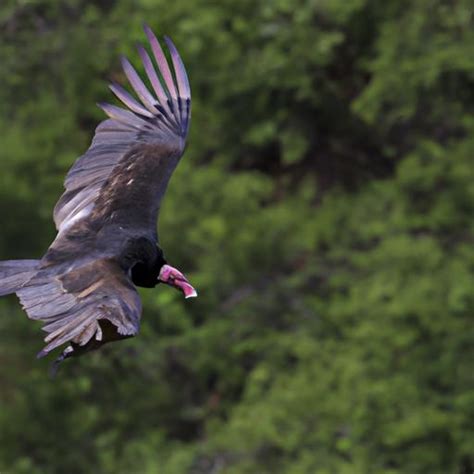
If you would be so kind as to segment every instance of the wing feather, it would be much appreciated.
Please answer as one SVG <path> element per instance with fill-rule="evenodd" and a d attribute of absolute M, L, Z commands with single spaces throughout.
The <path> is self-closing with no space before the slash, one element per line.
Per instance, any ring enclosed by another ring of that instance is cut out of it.
<path fill-rule="evenodd" d="M 172 99 L 176 100 L 178 96 L 172 75 L 167 61 L 163 51 L 159 42 L 151 29 L 148 25 L 144 25 L 144 29 L 147 36 L 154 55 L 159 68 L 161 74 L 166 84 L 167 89 L 169 94 Z"/>
<path fill-rule="evenodd" d="M 160 103 L 161 104 L 166 105 L 169 95 L 167 95 L 160 81 L 153 65 L 150 57 L 148 53 L 142 45 L 138 45 L 137 48 L 140 56 L 147 75 Z"/>
<path fill-rule="evenodd" d="M 172 60 L 177 82 L 179 92 L 177 96 L 185 99 L 189 99 L 191 94 L 189 80 L 182 60 L 173 42 L 169 37 L 165 36 L 165 41 L 171 54 L 171 58 Z"/>
<path fill-rule="evenodd" d="M 111 84 L 109 87 L 119 100 L 131 110 L 134 112 L 142 115 L 149 118 L 153 118 L 155 114 L 151 113 L 142 106 L 123 88 L 117 84 Z"/>
<path fill-rule="evenodd" d="M 85 154 L 78 159 L 67 174 L 65 181 L 65 191 L 55 207 L 54 216 L 56 227 L 60 233 L 71 227 L 74 223 L 90 214 L 107 181 L 119 167 L 123 158 L 134 148 L 142 144 L 146 146 L 152 145 L 156 151 L 161 145 L 167 149 L 179 150 L 181 156 L 188 131 L 190 118 L 190 90 L 186 72 L 182 61 L 173 43 L 165 38 L 172 62 L 168 62 L 159 42 L 149 27 L 145 25 L 144 29 L 157 65 L 156 69 L 148 53 L 142 46 L 138 46 L 138 51 L 143 63 L 145 73 L 152 86 L 155 96 L 149 90 L 131 63 L 124 57 L 121 61 L 124 72 L 136 96 L 135 97 L 118 84 L 112 83 L 109 87 L 125 108 L 105 103 L 97 104 L 109 117 L 98 126 L 90 147 Z M 170 162 L 170 169 L 177 165 L 174 158 Z"/>
<path fill-rule="evenodd" d="M 124 337 L 138 333 L 141 313 L 141 304 L 139 296 L 131 281 L 115 261 L 108 259 L 100 259 L 88 263 L 59 275 L 49 275 L 49 269 L 40 271 L 31 281 L 17 292 L 20 301 L 30 319 L 44 321 L 43 330 L 48 333 L 45 338 L 46 346 L 38 355 L 42 357 L 54 349 L 70 341 L 84 346 L 96 334 L 98 341 L 102 336 L 99 321 L 106 319 L 116 327 L 116 332 Z"/>

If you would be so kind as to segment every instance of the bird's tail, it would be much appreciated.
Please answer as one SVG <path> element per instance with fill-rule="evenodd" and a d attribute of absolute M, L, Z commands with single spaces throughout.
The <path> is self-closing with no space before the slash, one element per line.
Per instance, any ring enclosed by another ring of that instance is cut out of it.
<path fill-rule="evenodd" d="M 20 289 L 36 272 L 40 260 L 11 260 L 9 261 L 0 261 L 0 296 L 2 296 L 13 293 Z"/>

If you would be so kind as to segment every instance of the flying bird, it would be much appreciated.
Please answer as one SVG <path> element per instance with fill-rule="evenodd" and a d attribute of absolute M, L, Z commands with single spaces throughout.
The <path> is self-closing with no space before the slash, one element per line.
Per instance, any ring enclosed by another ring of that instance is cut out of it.
<path fill-rule="evenodd" d="M 169 38 L 164 38 L 171 60 L 167 60 L 161 45 L 150 28 L 146 24 L 144 28 L 152 54 L 139 44 L 138 51 L 151 88 L 147 87 L 129 61 L 122 56 L 122 68 L 137 97 L 132 95 L 119 84 L 112 83 L 109 88 L 122 103 L 122 107 L 104 103 L 98 104 L 108 117 L 98 125 L 90 147 L 73 165 L 67 174 L 64 184 L 65 190 L 54 209 L 54 220 L 58 235 L 40 260 L 14 260 L 0 262 L 0 296 L 16 293 L 29 318 L 42 321 L 46 345 L 38 354 L 39 359 L 62 345 L 68 344 L 54 363 L 96 349 L 108 342 L 135 336 L 139 330 L 142 307 L 136 286 L 151 288 L 160 283 L 168 284 L 182 291 L 186 299 L 198 295 L 182 273 L 168 264 L 158 242 L 157 217 L 169 180 L 183 153 L 190 123 L 191 107 L 190 88 L 185 68 L 175 46 Z"/>

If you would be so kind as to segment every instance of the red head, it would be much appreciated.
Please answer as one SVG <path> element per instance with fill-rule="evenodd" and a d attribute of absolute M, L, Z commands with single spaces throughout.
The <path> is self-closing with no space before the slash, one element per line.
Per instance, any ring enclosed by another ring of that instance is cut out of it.
<path fill-rule="evenodd" d="M 180 290 L 184 293 L 185 298 L 197 297 L 197 293 L 195 289 L 191 285 L 183 274 L 176 269 L 166 264 L 161 268 L 158 278 L 159 281 L 174 287 Z"/>

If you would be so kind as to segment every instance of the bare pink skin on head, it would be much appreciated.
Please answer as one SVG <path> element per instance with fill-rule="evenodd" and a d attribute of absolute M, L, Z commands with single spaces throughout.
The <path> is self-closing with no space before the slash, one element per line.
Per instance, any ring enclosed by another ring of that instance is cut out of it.
<path fill-rule="evenodd" d="M 197 297 L 197 293 L 193 286 L 191 285 L 183 274 L 173 267 L 169 265 L 165 264 L 161 269 L 158 278 L 159 281 L 174 287 L 180 290 L 184 293 L 185 299 L 193 297 Z"/>

